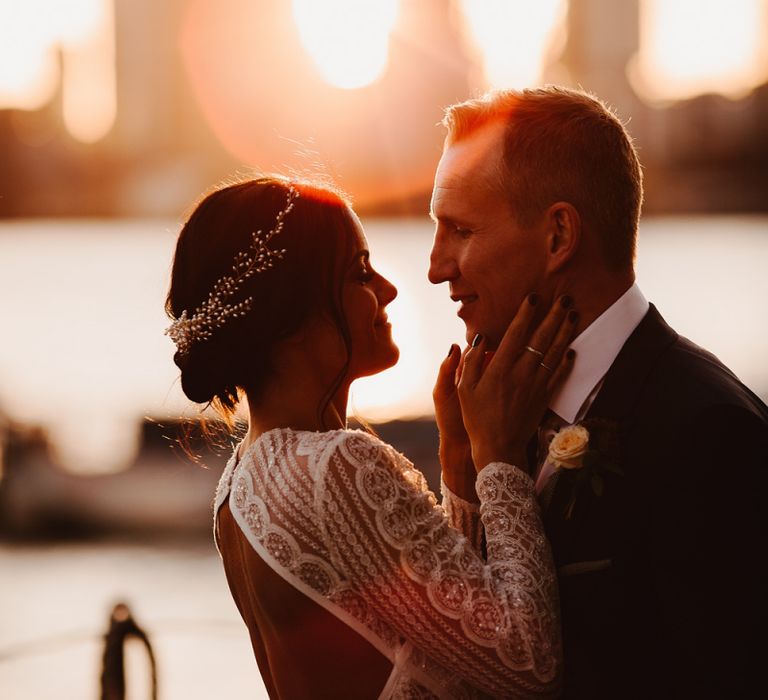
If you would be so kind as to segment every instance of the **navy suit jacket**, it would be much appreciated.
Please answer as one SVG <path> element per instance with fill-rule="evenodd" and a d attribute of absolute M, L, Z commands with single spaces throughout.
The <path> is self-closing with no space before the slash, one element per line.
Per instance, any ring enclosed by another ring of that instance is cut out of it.
<path fill-rule="evenodd" d="M 592 488 L 576 487 L 572 474 L 560 473 L 543 518 L 559 573 L 564 652 L 564 698 L 742 698 L 762 696 L 768 686 L 762 665 L 768 661 L 765 564 L 766 542 L 766 477 L 768 473 L 768 408 L 715 357 L 671 330 L 653 306 L 618 354 L 586 418 L 604 420 L 618 435 L 617 458 L 622 474 L 605 473 L 603 493 L 598 496 Z M 579 489 L 569 515 L 575 487 Z"/>

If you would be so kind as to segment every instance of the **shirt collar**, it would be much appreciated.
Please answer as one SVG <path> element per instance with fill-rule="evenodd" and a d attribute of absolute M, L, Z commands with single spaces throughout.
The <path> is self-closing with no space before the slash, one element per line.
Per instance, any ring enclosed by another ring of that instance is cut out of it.
<path fill-rule="evenodd" d="M 631 287 L 582 332 L 570 345 L 576 352 L 573 368 L 561 388 L 550 402 L 549 408 L 568 423 L 574 423 L 583 404 L 606 374 L 624 344 L 646 314 L 650 305 L 635 282 Z"/>

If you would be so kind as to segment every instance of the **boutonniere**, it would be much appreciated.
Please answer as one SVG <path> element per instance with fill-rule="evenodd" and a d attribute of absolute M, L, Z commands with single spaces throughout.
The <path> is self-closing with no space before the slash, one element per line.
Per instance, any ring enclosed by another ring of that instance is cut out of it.
<path fill-rule="evenodd" d="M 605 489 L 605 479 L 608 474 L 624 476 L 618 458 L 618 425 L 612 421 L 593 419 L 564 428 L 555 435 L 550 444 L 547 458 L 561 475 L 572 482 L 572 495 L 566 510 L 566 519 L 570 518 L 579 493 L 588 483 L 596 497 L 602 496 Z"/>

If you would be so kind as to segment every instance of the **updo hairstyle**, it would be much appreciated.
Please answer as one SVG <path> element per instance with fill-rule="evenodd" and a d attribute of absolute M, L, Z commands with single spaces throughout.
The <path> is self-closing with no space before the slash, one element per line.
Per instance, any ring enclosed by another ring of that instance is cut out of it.
<path fill-rule="evenodd" d="M 299 192 L 299 196 L 284 220 L 284 229 L 267 244 L 272 249 L 286 249 L 283 259 L 275 261 L 274 267 L 247 278 L 228 303 L 235 304 L 252 296 L 251 308 L 243 317 L 230 318 L 207 339 L 193 342 L 187 353 L 175 352 L 174 361 L 180 369 L 182 390 L 191 401 L 212 406 L 229 422 L 239 399 L 239 389 L 257 397 L 269 378 L 273 365 L 273 352 L 277 344 L 300 329 L 309 318 L 325 313 L 334 321 L 345 343 L 349 357 L 350 335 L 342 307 L 342 291 L 345 273 L 356 250 L 354 224 L 347 198 L 330 188 L 314 184 L 290 182 L 277 177 L 262 177 L 221 188 L 209 194 L 198 204 L 180 232 L 174 257 L 170 287 L 165 306 L 167 314 L 175 321 L 185 309 L 189 315 L 206 299 L 218 280 L 230 273 L 236 255 L 252 246 L 252 232 L 261 230 L 265 233 L 274 228 L 277 215 L 287 204 L 290 185 Z M 346 365 L 329 390 L 324 403 L 318 410 L 321 415 L 346 374 Z"/>

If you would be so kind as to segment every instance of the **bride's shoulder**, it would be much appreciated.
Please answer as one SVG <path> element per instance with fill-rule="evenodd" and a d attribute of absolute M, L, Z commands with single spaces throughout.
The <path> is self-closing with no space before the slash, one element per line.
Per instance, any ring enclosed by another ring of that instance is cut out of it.
<path fill-rule="evenodd" d="M 297 453 L 304 454 L 342 450 L 353 455 L 361 453 L 369 456 L 383 450 L 392 449 L 374 434 L 358 429 L 350 429 L 346 428 L 326 431 L 299 431 L 295 433 Z"/>
<path fill-rule="evenodd" d="M 394 464 L 404 468 L 411 466 L 409 461 L 400 453 L 373 433 L 357 429 L 340 429 L 325 431 L 298 430 L 290 428 L 277 428 L 264 433 L 244 451 L 236 448 L 231 461 L 238 462 L 237 455 L 239 451 L 243 451 L 242 463 L 247 464 L 254 461 L 256 452 L 267 457 L 280 458 L 281 454 L 291 459 L 298 458 L 301 463 L 305 460 L 311 464 L 319 464 L 340 459 L 353 466 L 364 465 L 368 466 L 380 463 Z"/>
<path fill-rule="evenodd" d="M 303 432 L 297 434 L 296 449 L 297 456 L 307 456 L 316 460 L 331 461 L 338 458 L 352 466 L 370 466 L 378 464 L 400 464 L 407 461 L 405 457 L 398 452 L 390 445 L 372 433 L 357 429 L 340 429 L 331 431 L 317 432 Z"/>

